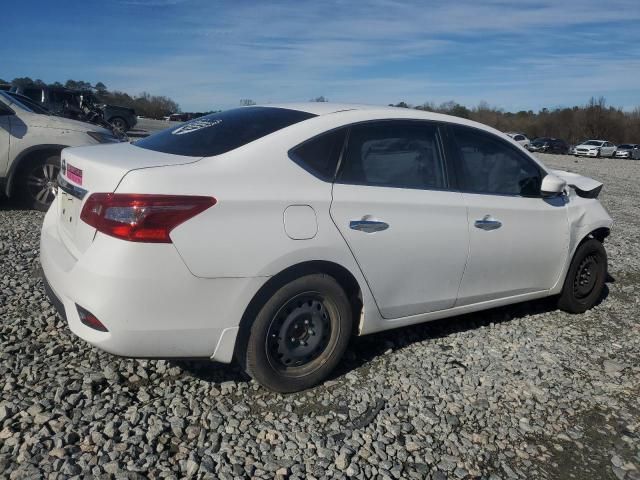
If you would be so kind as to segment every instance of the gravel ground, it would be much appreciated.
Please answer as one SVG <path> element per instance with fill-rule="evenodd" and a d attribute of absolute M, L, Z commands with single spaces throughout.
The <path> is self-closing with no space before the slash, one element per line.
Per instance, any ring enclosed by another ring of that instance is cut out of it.
<path fill-rule="evenodd" d="M 0 477 L 13 479 L 86 477 L 105 478 L 302 478 L 559 479 L 640 479 L 640 324 L 638 320 L 640 284 L 640 162 L 576 159 L 572 157 L 543 156 L 549 166 L 576 171 L 605 181 L 601 198 L 617 223 L 608 243 L 611 279 L 607 298 L 587 314 L 572 316 L 556 310 L 550 301 L 528 303 L 356 339 L 332 380 L 313 390 L 285 396 L 266 391 L 231 367 L 210 364 L 120 359 L 98 351 L 73 336 L 46 299 L 38 275 L 38 236 L 42 215 L 0 202 L 0 373 L 4 381 L 0 403 Z"/>

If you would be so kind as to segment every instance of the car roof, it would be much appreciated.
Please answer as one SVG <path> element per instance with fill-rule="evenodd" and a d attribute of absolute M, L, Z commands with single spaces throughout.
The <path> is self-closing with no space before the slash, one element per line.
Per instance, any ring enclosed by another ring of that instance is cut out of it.
<path fill-rule="evenodd" d="M 469 126 L 496 133 L 501 135 L 505 134 L 487 125 L 460 117 L 410 108 L 376 105 L 357 104 L 322 102 L 303 102 L 301 103 L 280 103 L 256 105 L 263 107 L 279 108 L 302 111 L 318 116 L 333 115 L 352 114 L 358 112 L 369 114 L 372 119 L 413 119 L 437 121 Z"/>

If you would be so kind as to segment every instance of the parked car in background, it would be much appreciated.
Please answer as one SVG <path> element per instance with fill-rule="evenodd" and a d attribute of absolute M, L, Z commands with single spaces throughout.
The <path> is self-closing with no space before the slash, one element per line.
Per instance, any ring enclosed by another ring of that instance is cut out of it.
<path fill-rule="evenodd" d="M 56 116 L 28 98 L 6 91 L 0 93 L 0 188 L 7 197 L 19 196 L 31 207 L 45 212 L 54 198 L 60 166 L 60 152 L 64 147 L 119 142 L 112 132 L 94 125 Z"/>
<path fill-rule="evenodd" d="M 48 292 L 74 333 L 99 348 L 118 355 L 149 357 L 202 357 L 228 363 L 234 359 L 260 384 L 283 393 L 305 389 L 322 382 L 338 363 L 351 337 L 557 294 L 560 308 L 573 313 L 583 312 L 600 300 L 607 271 L 607 258 L 603 245 L 612 221 L 596 198 L 603 184 L 576 174 L 551 170 L 503 134 L 487 126 L 461 118 L 402 108 L 309 103 L 245 107 L 208 115 L 164 130 L 137 142 L 64 150 L 60 194 L 45 218 L 41 236 L 40 257 Z"/>
<path fill-rule="evenodd" d="M 526 148 L 530 143 L 530 142 L 529 138 L 525 135 L 521 133 L 513 132 L 507 132 L 507 134 L 522 146 Z"/>
<path fill-rule="evenodd" d="M 533 152 L 550 153 L 561 154 L 565 155 L 569 153 L 569 146 L 564 140 L 548 137 L 541 137 L 533 140 L 527 147 L 529 151 Z"/>
<path fill-rule="evenodd" d="M 617 147 L 610 142 L 602 140 L 588 140 L 574 147 L 572 153 L 577 157 L 583 156 L 592 157 L 614 157 Z"/>
<path fill-rule="evenodd" d="M 640 144 L 622 144 L 617 146 L 617 149 L 615 153 L 615 158 L 624 158 L 637 160 L 640 159 Z"/>
<path fill-rule="evenodd" d="M 126 107 L 102 104 L 91 91 L 81 90 L 73 90 L 61 87 L 54 87 L 33 85 L 26 87 L 13 87 L 11 91 L 25 96 L 55 114 L 68 118 L 84 121 L 89 120 L 86 116 L 86 109 L 98 112 L 101 119 L 109 124 L 120 132 L 125 133 L 136 125 L 137 119 L 134 109 Z"/>

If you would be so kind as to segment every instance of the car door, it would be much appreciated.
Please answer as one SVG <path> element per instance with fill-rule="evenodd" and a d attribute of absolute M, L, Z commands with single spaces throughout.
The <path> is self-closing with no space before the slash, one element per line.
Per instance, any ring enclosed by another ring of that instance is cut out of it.
<path fill-rule="evenodd" d="M 605 145 L 607 147 L 607 151 L 606 155 L 608 156 L 612 156 L 614 155 L 616 150 L 616 146 L 609 142 L 606 142 Z"/>
<path fill-rule="evenodd" d="M 337 178 L 334 184 L 331 217 L 350 248 L 368 283 L 383 318 L 396 318 L 449 308 L 454 305 L 468 253 L 468 233 L 466 208 L 461 192 L 450 190 L 449 175 L 438 125 L 430 122 L 395 120 L 360 123 L 351 127 Z"/>
<path fill-rule="evenodd" d="M 455 151 L 458 179 L 468 211 L 468 220 L 470 249 L 469 258 L 460 287 L 457 305 L 471 304 L 494 299 L 547 290 L 555 285 L 560 276 L 568 254 L 569 234 L 567 211 L 564 197 L 541 198 L 540 185 L 545 173 L 539 165 L 526 155 L 492 133 L 470 127 L 452 126 L 453 139 L 452 146 Z"/>

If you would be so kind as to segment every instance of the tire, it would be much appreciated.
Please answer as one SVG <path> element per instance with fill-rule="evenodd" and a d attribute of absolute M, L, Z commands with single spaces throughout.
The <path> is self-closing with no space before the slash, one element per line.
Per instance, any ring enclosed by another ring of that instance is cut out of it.
<path fill-rule="evenodd" d="M 127 122 L 123 118 L 119 117 L 113 117 L 115 118 L 111 118 L 109 122 L 113 128 L 123 133 L 125 133 L 129 130 L 129 126 Z"/>
<path fill-rule="evenodd" d="M 57 187 L 57 179 L 60 168 L 60 154 L 55 154 L 38 161 L 28 163 L 22 171 L 20 178 L 20 195 L 25 203 L 31 208 L 41 211 L 46 212 L 53 201 L 55 197 L 55 191 Z"/>
<path fill-rule="evenodd" d="M 282 286 L 263 305 L 252 324 L 245 348 L 240 353 L 240 363 L 244 365 L 247 373 L 261 385 L 271 390 L 284 393 L 301 391 L 314 386 L 323 381 L 339 362 L 348 344 L 352 329 L 352 311 L 350 303 L 344 291 L 334 278 L 324 274 L 312 274 L 301 277 Z"/>
<path fill-rule="evenodd" d="M 570 313 L 582 313 L 594 306 L 600 299 L 604 288 L 607 271 L 607 255 L 603 245 L 600 241 L 592 238 L 587 240 L 579 246 L 570 265 L 558 303 L 559 308 Z"/>

